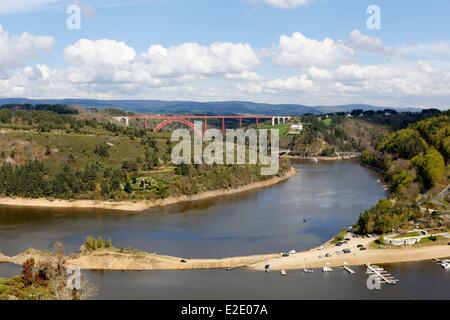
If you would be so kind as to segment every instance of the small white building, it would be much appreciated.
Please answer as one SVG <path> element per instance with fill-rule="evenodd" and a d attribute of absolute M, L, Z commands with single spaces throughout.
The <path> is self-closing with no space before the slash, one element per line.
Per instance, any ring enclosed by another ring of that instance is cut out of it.
<path fill-rule="evenodd" d="M 301 124 L 293 124 L 290 126 L 290 130 L 293 131 L 302 131 L 303 129 L 303 124 L 299 123 Z"/>

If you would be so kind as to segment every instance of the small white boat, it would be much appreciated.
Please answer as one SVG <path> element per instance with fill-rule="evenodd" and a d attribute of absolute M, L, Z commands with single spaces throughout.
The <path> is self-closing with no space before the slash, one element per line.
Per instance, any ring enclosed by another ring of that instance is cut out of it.
<path fill-rule="evenodd" d="M 334 270 L 332 268 L 328 267 L 323 267 L 322 269 L 324 273 L 332 272 Z"/>
<path fill-rule="evenodd" d="M 287 274 L 286 270 L 282 270 L 280 271 L 281 275 L 282 276 L 287 276 Z"/>
<path fill-rule="evenodd" d="M 304 268 L 303 271 L 305 273 L 312 273 L 315 271 L 312 269 L 308 268 Z"/>
<path fill-rule="evenodd" d="M 446 269 L 450 269 L 450 261 L 446 260 L 447 261 L 443 261 L 441 264 L 442 268 Z"/>

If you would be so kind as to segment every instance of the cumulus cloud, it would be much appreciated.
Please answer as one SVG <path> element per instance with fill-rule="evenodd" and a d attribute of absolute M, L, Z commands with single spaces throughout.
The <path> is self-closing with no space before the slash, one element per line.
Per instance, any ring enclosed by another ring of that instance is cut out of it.
<path fill-rule="evenodd" d="M 348 42 L 348 46 L 356 50 L 369 52 L 373 52 L 384 53 L 385 49 L 383 43 L 380 38 L 368 36 L 363 34 L 358 30 L 354 29 L 351 33 Z"/>
<path fill-rule="evenodd" d="M 250 45 L 239 43 L 214 43 L 209 46 L 205 46 L 195 43 L 186 43 L 182 45 L 166 48 L 160 45 L 152 45 L 143 56 L 150 69 L 153 74 L 164 77 L 171 77 L 186 74 L 193 74 L 206 75 L 230 73 L 240 73 L 254 68 L 260 64 L 258 57 Z"/>
<path fill-rule="evenodd" d="M 279 42 L 279 48 L 274 58 L 274 63 L 276 66 L 289 67 L 307 67 L 311 66 L 322 67 L 328 67 L 347 62 L 352 61 L 355 53 L 353 49 L 341 42 L 326 38 L 322 41 L 308 38 L 299 32 L 295 32 L 291 37 L 284 35 L 281 36 Z"/>
<path fill-rule="evenodd" d="M 0 72 L 4 72 L 8 69 L 23 66 L 26 60 L 35 56 L 39 51 L 49 51 L 52 49 L 54 42 L 54 38 L 47 36 L 38 36 L 25 32 L 20 35 L 11 35 L 7 32 L 3 30 L 2 26 L 0 24 Z"/>
<path fill-rule="evenodd" d="M 225 75 L 230 79 L 255 80 L 258 76 L 250 70 L 259 65 L 260 61 L 250 45 L 238 43 L 214 43 L 207 47 L 196 43 L 187 43 L 167 48 L 160 45 L 152 45 L 144 54 L 136 54 L 135 50 L 124 43 L 106 39 L 94 41 L 86 39 L 82 39 L 76 43 L 67 47 L 64 52 L 66 62 L 70 65 L 68 79 L 73 82 L 132 82 L 143 83 L 153 86 L 165 86 L 206 76 Z"/>
<path fill-rule="evenodd" d="M 257 73 L 245 70 L 240 73 L 227 73 L 225 76 L 226 79 L 233 80 L 252 81 L 258 81 L 262 79 L 263 78 L 259 75 Z"/>
<path fill-rule="evenodd" d="M 273 80 L 267 82 L 266 85 L 269 89 L 276 90 L 299 91 L 304 91 L 313 89 L 314 85 L 313 81 L 311 81 L 305 74 L 300 76 L 289 77 L 283 79 L 281 78 Z"/>
<path fill-rule="evenodd" d="M 438 41 L 440 42 L 418 43 L 412 43 L 404 44 L 400 45 L 395 48 L 395 52 L 400 56 L 409 58 L 413 59 L 444 60 L 450 60 L 450 41 Z"/>
<path fill-rule="evenodd" d="M 134 49 L 128 46 L 123 42 L 117 42 L 119 41 L 105 39 L 94 41 L 87 39 L 82 39 L 75 43 L 65 48 L 64 53 L 65 60 L 70 64 L 79 65 L 83 65 L 93 67 L 100 65 L 100 67 L 111 66 L 111 67 L 123 65 L 135 59 L 136 53 Z"/>

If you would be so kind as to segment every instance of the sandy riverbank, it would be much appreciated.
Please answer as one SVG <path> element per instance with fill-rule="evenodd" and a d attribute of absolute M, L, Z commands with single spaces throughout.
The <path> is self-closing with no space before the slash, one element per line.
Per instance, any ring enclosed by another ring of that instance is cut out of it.
<path fill-rule="evenodd" d="M 251 269 L 258 270 L 264 270 L 265 265 L 269 264 L 273 270 L 286 270 L 301 269 L 305 266 L 309 268 L 321 268 L 325 266 L 335 267 L 339 267 L 345 264 L 350 266 L 354 265 L 395 263 L 423 261 L 435 258 L 441 259 L 450 257 L 450 245 L 423 246 L 405 247 L 400 248 L 378 249 L 371 248 L 371 244 L 376 238 L 352 238 L 347 245 L 341 247 L 337 247 L 331 243 L 328 243 L 321 248 L 316 248 L 286 257 L 279 257 L 267 260 L 262 263 L 257 263 L 250 266 Z M 362 245 L 368 249 L 364 251 L 359 250 L 358 245 Z M 348 249 L 352 252 L 348 254 L 342 253 L 343 249 Z M 328 253 L 329 257 L 325 257 Z"/>
<path fill-rule="evenodd" d="M 236 194 L 247 191 L 265 188 L 278 184 L 297 174 L 296 169 L 292 168 L 281 177 L 276 176 L 264 181 L 255 182 L 244 186 L 232 189 L 223 189 L 204 192 L 196 195 L 190 196 L 168 197 L 170 198 L 156 200 L 122 201 L 118 202 L 110 201 L 80 200 L 70 200 L 18 198 L 0 197 L 0 205 L 24 207 L 36 207 L 59 208 L 91 208 L 124 211 L 142 211 L 151 208 L 168 206 L 184 202 L 188 202 L 229 195 Z"/>
<path fill-rule="evenodd" d="M 176 257 L 160 255 L 152 253 L 135 251 L 136 252 L 122 252 L 118 249 L 106 249 L 70 255 L 65 257 L 66 265 L 77 266 L 82 269 L 97 270 L 128 270 L 132 271 L 151 270 L 185 270 L 208 269 L 220 269 L 244 267 L 270 259 L 275 259 L 279 254 L 273 254 L 226 258 L 220 259 L 185 259 Z M 12 257 L 3 256 L 0 252 L 0 262 L 6 262 L 21 265 L 29 258 L 33 258 L 38 265 L 44 263 L 53 261 L 57 258 L 52 253 L 30 249 L 25 252 Z"/>

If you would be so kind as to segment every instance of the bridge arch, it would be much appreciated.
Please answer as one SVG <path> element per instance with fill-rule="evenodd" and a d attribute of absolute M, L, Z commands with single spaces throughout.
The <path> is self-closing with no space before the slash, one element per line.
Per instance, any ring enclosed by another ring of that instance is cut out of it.
<path fill-rule="evenodd" d="M 155 132 L 159 132 L 165 127 L 173 123 L 179 123 L 183 124 L 194 131 L 196 135 L 201 136 L 202 136 L 202 132 L 201 132 L 197 130 L 196 129 L 194 125 L 195 124 L 190 121 L 185 119 L 169 119 L 165 120 L 156 126 L 154 130 Z"/>

